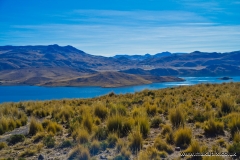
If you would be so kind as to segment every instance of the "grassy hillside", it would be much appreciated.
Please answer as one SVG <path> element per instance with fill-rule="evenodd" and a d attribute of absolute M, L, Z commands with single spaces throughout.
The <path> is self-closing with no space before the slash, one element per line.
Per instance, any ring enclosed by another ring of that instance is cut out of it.
<path fill-rule="evenodd" d="M 6 103 L 0 104 L 0 158 L 13 158 L 26 159 L 37 158 L 40 154 L 46 158 L 61 159 L 137 159 L 141 160 L 154 159 L 159 159 L 167 157 L 170 159 L 180 159 L 180 152 L 222 152 L 235 153 L 239 158 L 240 152 L 240 83 L 225 83 L 223 84 L 203 84 L 192 86 L 184 86 L 153 91 L 147 90 L 133 94 L 119 95 L 112 93 L 101 97 L 90 99 L 57 100 L 47 101 L 28 102 L 12 103 Z M 184 159 L 227 159 L 230 157 L 191 157 L 185 156 Z"/>

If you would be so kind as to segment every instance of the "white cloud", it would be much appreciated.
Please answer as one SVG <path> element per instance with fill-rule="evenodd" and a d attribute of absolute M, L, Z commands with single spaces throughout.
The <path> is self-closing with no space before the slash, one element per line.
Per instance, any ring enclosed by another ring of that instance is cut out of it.
<path fill-rule="evenodd" d="M 196 26 L 198 25 L 174 26 L 141 26 L 137 27 L 129 26 L 95 25 L 77 25 L 55 24 L 51 24 L 47 25 L 37 26 L 32 25 L 22 26 L 14 26 L 16 30 L 24 28 L 24 31 L 15 32 L 17 31 L 8 33 L 12 39 L 10 44 L 15 45 L 33 44 L 31 45 L 42 44 L 49 44 L 72 45 L 84 51 L 92 54 L 109 56 L 117 54 L 141 54 L 150 53 L 152 54 L 168 50 L 172 52 L 191 52 L 195 50 L 208 51 L 218 51 L 222 52 L 226 51 L 239 50 L 240 36 L 240 26 L 209 26 L 204 25 Z"/>
<path fill-rule="evenodd" d="M 14 25 L 6 32 L 0 34 L 0 45 L 47 45 L 52 44 L 67 45 L 71 45 L 91 54 L 110 56 L 117 54 L 142 54 L 149 53 L 153 54 L 167 50 L 173 52 L 191 52 L 195 50 L 208 51 L 217 51 L 222 52 L 226 51 L 239 50 L 240 38 L 240 25 L 230 26 L 221 26 L 221 24 L 212 22 L 207 19 L 195 14 L 191 12 L 173 11 L 139 11 L 89 10 L 77 10 L 61 17 L 66 23 L 57 24 L 27 25 Z M 62 15 L 54 15 L 58 17 Z"/>

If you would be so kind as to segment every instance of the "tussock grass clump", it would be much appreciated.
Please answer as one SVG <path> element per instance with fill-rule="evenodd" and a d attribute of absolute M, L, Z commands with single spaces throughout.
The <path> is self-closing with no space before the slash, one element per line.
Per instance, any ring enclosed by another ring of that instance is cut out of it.
<path fill-rule="evenodd" d="M 135 131 L 129 135 L 129 147 L 133 153 L 135 153 L 139 151 L 140 151 L 141 147 L 142 149 L 143 143 L 143 139 L 141 134 L 140 131 Z"/>
<path fill-rule="evenodd" d="M 97 117 L 94 117 L 94 124 L 96 125 L 100 125 L 101 123 L 101 119 Z"/>
<path fill-rule="evenodd" d="M 3 134 L 9 130 L 8 127 L 8 123 L 7 119 L 3 117 L 3 118 L 0 119 L 0 134 Z"/>
<path fill-rule="evenodd" d="M 232 137 L 233 137 L 236 132 L 240 131 L 240 117 L 235 117 L 235 116 L 231 118 L 228 124 L 228 126 L 230 130 Z"/>
<path fill-rule="evenodd" d="M 127 111 L 126 107 L 122 104 L 118 104 L 116 105 L 112 105 L 110 109 L 110 115 L 113 116 L 115 115 L 116 117 L 116 115 L 125 116 L 127 115 Z"/>
<path fill-rule="evenodd" d="M 157 106 L 155 105 L 146 104 L 145 106 L 147 114 L 149 115 L 147 116 L 155 116 L 157 112 Z"/>
<path fill-rule="evenodd" d="M 38 152 L 37 151 L 36 149 L 26 149 L 25 151 L 21 152 L 19 156 L 22 157 L 29 157 L 34 155 Z"/>
<path fill-rule="evenodd" d="M 124 146 L 124 144 L 123 140 L 119 139 L 118 140 L 116 144 L 117 150 L 119 153 Z"/>
<path fill-rule="evenodd" d="M 42 132 L 43 130 L 42 124 L 35 119 L 36 118 L 31 118 L 31 120 L 29 130 L 29 135 L 34 135 L 38 132 Z"/>
<path fill-rule="evenodd" d="M 240 131 L 239 131 L 235 133 L 234 136 L 233 141 L 237 143 L 240 143 Z"/>
<path fill-rule="evenodd" d="M 107 120 L 107 125 L 108 131 L 113 132 L 117 132 L 119 133 L 122 129 L 123 124 L 122 119 L 124 119 L 120 116 L 116 115 L 117 116 L 113 116 L 109 117 L 108 122 Z"/>
<path fill-rule="evenodd" d="M 93 125 L 92 118 L 91 120 L 90 115 L 86 115 L 83 119 L 83 127 L 88 130 L 89 133 L 93 132 L 92 131 Z"/>
<path fill-rule="evenodd" d="M 173 126 L 177 128 L 181 126 L 184 126 L 184 120 L 185 122 L 184 116 L 181 109 L 179 107 L 175 109 L 171 109 L 169 114 L 169 118 Z"/>
<path fill-rule="evenodd" d="M 7 147 L 7 144 L 4 142 L 0 142 L 0 150 L 1 150 L 6 147 Z"/>
<path fill-rule="evenodd" d="M 124 119 L 123 122 L 123 127 L 122 125 L 120 136 L 123 137 L 127 136 L 131 131 L 133 127 L 134 121 L 134 120 L 130 118 L 131 119 Z"/>
<path fill-rule="evenodd" d="M 67 106 L 63 106 L 65 107 L 61 107 L 59 112 L 59 110 L 57 110 L 57 114 L 56 115 L 54 118 L 57 120 L 59 120 L 64 123 L 64 122 L 68 122 L 72 116 L 73 116 L 74 112 L 72 108 L 73 107 Z"/>
<path fill-rule="evenodd" d="M 205 122 L 203 121 L 207 120 L 206 114 L 205 116 L 202 111 L 198 109 L 196 110 L 194 110 L 193 115 L 193 120 L 196 122 Z"/>
<path fill-rule="evenodd" d="M 166 124 L 162 126 L 162 130 L 161 134 L 164 135 L 169 134 L 167 133 L 172 133 L 173 132 L 172 127 L 168 124 Z"/>
<path fill-rule="evenodd" d="M 95 155 L 100 151 L 101 147 L 99 141 L 95 140 L 92 142 L 91 141 L 90 149 L 89 150 L 92 155 Z"/>
<path fill-rule="evenodd" d="M 96 116 L 103 120 L 107 118 L 108 114 L 108 111 L 106 107 L 102 105 L 97 105 L 96 107 L 95 105 L 94 112 L 95 116 Z"/>
<path fill-rule="evenodd" d="M 227 147 L 229 153 L 236 153 L 239 158 L 240 156 L 240 132 L 238 131 L 236 132 L 235 132 L 233 140 L 233 144 L 229 145 L 228 148 Z"/>
<path fill-rule="evenodd" d="M 128 160 L 130 159 L 131 153 L 126 147 L 123 147 L 121 150 L 121 155 L 123 159 Z"/>
<path fill-rule="evenodd" d="M 159 159 L 165 158 L 167 157 L 167 153 L 164 151 L 160 151 L 153 147 L 149 147 L 144 151 L 140 151 L 139 155 L 138 156 L 138 160 L 151 160 L 149 159 L 153 160 L 151 159 L 157 160 L 161 160 Z"/>
<path fill-rule="evenodd" d="M 70 152 L 68 156 L 68 160 L 76 159 L 83 160 L 90 160 L 90 154 L 88 149 L 83 147 L 79 145 L 75 147 L 70 151 Z"/>
<path fill-rule="evenodd" d="M 114 148 L 118 140 L 118 138 L 117 134 L 114 133 L 110 133 L 108 136 L 107 140 L 108 144 L 108 147 L 113 148 Z"/>
<path fill-rule="evenodd" d="M 62 130 L 62 126 L 59 124 L 55 122 L 50 121 L 50 123 L 46 126 L 47 130 L 49 133 L 53 133 L 55 135 L 57 133 L 61 132 Z"/>
<path fill-rule="evenodd" d="M 43 132 L 39 132 L 34 136 L 33 137 L 33 142 L 35 143 L 40 141 L 47 135 Z"/>
<path fill-rule="evenodd" d="M 161 123 L 163 122 L 161 118 L 157 116 L 153 117 L 153 119 L 151 121 L 151 127 L 154 128 L 158 128 Z"/>
<path fill-rule="evenodd" d="M 217 144 L 220 146 L 225 148 L 226 147 L 226 143 L 224 139 L 222 138 L 221 138 L 217 140 Z M 240 137 L 239 136 L 239 138 L 240 138 Z"/>
<path fill-rule="evenodd" d="M 27 117 L 24 113 L 19 111 L 12 107 L 8 109 L 5 108 L 6 106 L 2 108 L 0 108 L 0 135 L 5 133 L 6 132 L 14 130 L 14 129 L 24 125 L 26 125 L 27 121 Z M 13 113 L 9 112 L 12 111 L 13 111 Z"/>
<path fill-rule="evenodd" d="M 165 151 L 170 154 L 171 153 L 173 152 L 173 149 L 163 140 L 159 138 L 156 138 L 154 142 L 154 145 L 153 146 L 160 151 Z"/>
<path fill-rule="evenodd" d="M 231 97 L 224 95 L 226 96 L 224 96 L 220 99 L 221 105 L 221 111 L 226 114 L 232 112 L 234 109 L 234 102 L 231 98 Z"/>
<path fill-rule="evenodd" d="M 205 156 L 201 159 L 204 160 L 226 160 L 222 157 L 218 156 Z"/>
<path fill-rule="evenodd" d="M 175 133 L 174 137 L 176 145 L 177 146 L 183 148 L 187 148 L 187 147 L 191 142 L 192 138 L 192 134 L 191 129 L 187 128 L 182 128 L 178 129 Z"/>
<path fill-rule="evenodd" d="M 96 131 L 95 132 L 94 137 L 99 140 L 105 140 L 108 136 L 108 131 L 106 127 L 100 127 L 102 126 L 98 127 Z"/>
<path fill-rule="evenodd" d="M 88 131 L 84 130 L 86 129 L 80 129 L 82 130 L 79 129 L 76 133 L 75 138 L 76 136 L 75 140 L 76 138 L 77 142 L 81 143 L 79 144 L 87 143 L 89 140 L 89 136 Z"/>
<path fill-rule="evenodd" d="M 240 143 L 238 143 L 234 142 L 233 144 L 228 146 L 228 148 L 227 148 L 229 153 L 234 154 L 232 153 L 236 153 L 237 157 L 240 157 Z"/>
<path fill-rule="evenodd" d="M 148 134 L 149 134 L 150 128 L 149 120 L 145 117 L 139 117 L 137 120 L 137 124 L 139 128 L 141 135 L 142 133 L 143 138 L 147 138 Z"/>
<path fill-rule="evenodd" d="M 223 122 L 220 122 L 216 121 L 212 118 L 211 118 L 207 121 L 205 121 L 204 128 L 204 132 L 206 135 L 213 136 L 220 134 L 223 134 L 224 132 L 224 126 Z"/>
<path fill-rule="evenodd" d="M 185 151 L 185 152 L 192 153 L 201 153 L 202 152 L 201 147 L 197 141 L 195 140 L 193 140 L 190 145 Z M 194 157 L 197 159 L 202 159 L 202 157 L 198 156 L 200 157 Z"/>

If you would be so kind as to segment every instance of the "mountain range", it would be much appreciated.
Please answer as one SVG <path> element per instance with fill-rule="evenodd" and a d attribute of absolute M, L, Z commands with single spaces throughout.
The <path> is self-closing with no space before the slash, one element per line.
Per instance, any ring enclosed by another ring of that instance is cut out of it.
<path fill-rule="evenodd" d="M 105 86 L 119 86 L 141 84 L 166 81 L 166 77 L 162 79 L 158 76 L 167 76 L 169 81 L 178 81 L 183 79 L 169 78 L 169 76 L 236 76 L 240 75 L 240 51 L 236 51 L 225 53 L 220 53 L 214 52 L 212 53 L 196 51 L 191 53 L 179 53 L 173 54 L 169 52 L 158 53 L 154 55 L 147 54 L 143 55 L 117 55 L 113 57 L 96 56 L 86 53 L 71 46 L 47 45 L 45 46 L 40 45 L 36 46 L 0 46 L 0 84 L 5 85 L 19 84 L 36 85 L 66 85 L 73 86 L 91 85 L 95 82 L 99 82 L 93 85 Z M 100 84 L 100 76 L 102 81 Z M 122 81 L 117 81 L 118 79 Z"/>

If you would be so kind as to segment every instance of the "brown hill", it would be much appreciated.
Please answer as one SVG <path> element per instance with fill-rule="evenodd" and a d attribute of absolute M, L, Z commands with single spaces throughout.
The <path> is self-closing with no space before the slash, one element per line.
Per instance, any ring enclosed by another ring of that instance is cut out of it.
<path fill-rule="evenodd" d="M 51 86 L 92 86 L 111 87 L 117 87 L 133 85 L 148 84 L 153 82 L 150 81 L 145 79 L 140 76 L 123 73 L 117 72 L 101 72 L 95 74 L 71 79 L 58 81 L 50 82 L 44 84 L 42 85 Z"/>

